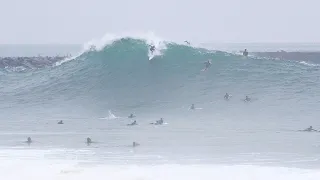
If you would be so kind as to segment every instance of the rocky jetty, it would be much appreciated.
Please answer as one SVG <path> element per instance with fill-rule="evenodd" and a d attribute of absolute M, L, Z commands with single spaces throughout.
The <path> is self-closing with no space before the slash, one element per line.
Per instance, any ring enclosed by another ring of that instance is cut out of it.
<path fill-rule="evenodd" d="M 20 67 L 29 69 L 34 68 L 40 68 L 53 65 L 53 64 L 66 58 L 71 56 L 52 56 L 54 57 L 46 56 L 36 56 L 34 57 L 0 57 L 0 68 L 5 68 L 9 67 L 11 68 Z"/>

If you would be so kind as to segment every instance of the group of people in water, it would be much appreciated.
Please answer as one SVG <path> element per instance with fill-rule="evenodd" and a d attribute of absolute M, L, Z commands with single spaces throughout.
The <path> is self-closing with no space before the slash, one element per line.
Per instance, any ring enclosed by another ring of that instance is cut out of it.
<path fill-rule="evenodd" d="M 160 118 L 160 119 L 150 123 L 152 125 L 163 125 L 164 123 L 164 122 L 163 118 Z M 313 129 L 313 127 L 311 126 L 303 130 L 299 130 L 299 131 L 308 132 L 320 132 L 319 130 Z M 226 93 L 224 96 L 225 101 L 226 100 L 229 100 L 232 96 L 230 94 Z M 88 137 L 86 140 L 86 144 L 89 145 L 93 143 L 95 143 L 91 140 L 92 139 Z M 137 121 L 135 120 L 131 123 L 126 125 L 129 126 L 134 126 L 138 125 Z M 29 145 L 33 142 L 31 138 L 32 137 L 28 137 L 26 143 L 30 144 Z M 248 102 L 252 101 L 251 100 L 247 95 L 244 100 L 243 98 L 243 101 Z M 190 108 L 188 109 L 193 110 L 195 110 L 196 109 L 195 104 L 192 104 Z M 135 147 L 140 145 L 139 143 L 135 142 L 133 142 L 132 145 L 132 147 Z M 131 119 L 137 117 L 133 114 L 131 114 L 127 117 Z M 63 124 L 65 123 L 61 120 L 56 124 Z"/>
<path fill-rule="evenodd" d="M 209 68 L 212 64 L 211 59 L 208 60 L 204 62 L 205 66 L 205 68 L 200 71 L 205 71 L 209 69 Z M 149 49 L 152 54 L 153 54 L 156 49 L 155 45 L 149 45 L 150 48 Z M 248 52 L 247 49 L 245 49 L 242 54 L 244 55 L 242 56 L 248 56 Z M 190 42 L 188 41 L 183 41 L 186 43 L 189 45 L 190 45 Z"/>
<path fill-rule="evenodd" d="M 227 100 L 228 100 L 233 96 L 227 93 L 224 95 L 224 99 Z M 245 100 L 244 98 L 243 101 L 248 102 L 249 102 L 253 99 L 249 98 L 249 96 L 245 96 Z"/>
<path fill-rule="evenodd" d="M 310 127 L 299 131 L 310 132 L 320 132 L 319 130 L 315 130 L 311 125 Z M 160 119 L 154 122 L 153 122 L 149 124 L 156 125 L 163 125 L 164 121 L 163 118 L 160 118 Z M 204 63 L 205 65 L 205 69 L 204 67 L 203 71 L 206 71 L 212 64 L 211 60 L 209 60 Z M 91 139 L 92 138 L 87 137 L 86 141 L 87 145 L 94 143 Z M 226 100 L 228 100 L 232 97 L 230 94 L 226 93 L 224 96 L 225 101 Z M 138 125 L 137 121 L 135 120 L 131 123 L 126 125 L 129 126 L 133 126 Z M 153 45 L 150 45 L 150 50 L 152 54 L 156 49 L 157 48 Z M 244 100 L 243 98 L 243 101 L 248 102 L 252 101 L 250 100 L 252 99 L 247 96 L 246 95 Z M 26 142 L 30 145 L 33 141 L 32 141 L 31 137 L 28 137 Z M 140 144 L 136 142 L 132 142 L 132 147 L 135 147 L 140 145 Z M 248 56 L 248 52 L 246 48 L 243 53 L 243 56 Z M 133 114 L 131 114 L 127 117 L 131 119 L 137 117 Z M 190 110 L 194 110 L 196 109 L 194 104 L 192 104 L 190 108 Z M 59 124 L 63 124 L 65 123 L 61 120 L 57 123 Z M 187 41 L 184 41 L 189 45 L 191 44 Z"/>
<path fill-rule="evenodd" d="M 310 127 L 299 131 L 310 132 L 320 132 L 319 130 L 315 130 L 311 125 Z M 164 122 L 163 118 L 160 118 L 160 119 L 154 122 L 150 123 L 152 125 L 163 125 L 164 123 Z M 211 60 L 209 60 L 204 63 L 205 65 L 205 69 L 204 67 L 203 71 L 206 71 L 212 64 Z M 87 145 L 94 143 L 91 139 L 92 138 L 87 137 L 86 142 Z M 149 44 L 151 53 L 153 53 L 156 49 L 157 48 L 153 45 L 150 45 Z M 228 100 L 232 97 L 230 94 L 226 93 L 224 96 L 225 101 L 226 100 Z M 126 125 L 129 126 L 134 126 L 138 125 L 137 121 L 135 120 L 131 123 Z M 251 97 L 245 96 L 245 99 L 242 101 L 249 102 L 253 99 L 249 98 Z M 28 137 L 26 143 L 30 144 L 29 145 L 33 142 L 31 138 L 32 137 Z M 132 147 L 135 147 L 140 145 L 140 144 L 136 142 L 132 142 Z M 248 56 L 248 52 L 246 48 L 243 52 L 243 56 Z M 131 119 L 137 117 L 133 114 L 131 114 L 127 117 Z M 195 104 L 192 104 L 190 108 L 190 110 L 195 110 Z M 63 124 L 65 123 L 61 120 L 57 123 L 59 124 Z M 190 44 L 190 42 L 186 41 L 185 41 L 189 46 Z"/>
<path fill-rule="evenodd" d="M 163 125 L 164 121 L 163 118 L 160 118 L 160 119 L 154 122 L 150 123 L 152 125 Z M 129 126 L 133 126 L 138 125 L 137 121 L 135 120 L 131 123 L 126 125 Z M 128 118 L 132 118 L 137 117 L 132 114 L 129 116 L 128 117 Z"/>
<path fill-rule="evenodd" d="M 150 124 L 155 125 L 163 125 L 164 121 L 163 118 L 161 118 L 155 122 L 150 123 Z M 127 126 L 133 126 L 138 125 L 137 121 L 135 120 L 131 123 L 127 124 Z M 232 96 L 227 93 L 226 93 L 224 97 L 225 100 L 229 100 Z M 250 99 L 247 95 L 244 100 L 243 98 L 243 101 L 247 102 L 251 101 L 251 97 Z M 127 117 L 131 119 L 137 117 L 133 114 L 131 114 Z M 192 104 L 190 108 L 188 109 L 193 110 L 197 109 L 195 108 L 195 104 Z"/>
<path fill-rule="evenodd" d="M 320 132 L 319 130 L 313 129 L 313 127 L 311 126 L 303 130 L 299 130 L 301 131 L 306 132 Z M 163 118 L 160 118 L 162 119 L 158 120 L 154 123 L 149 123 L 151 124 L 158 125 L 162 125 L 163 123 Z M 92 144 L 93 143 L 95 143 L 90 139 L 92 138 L 87 137 L 86 142 L 86 143 L 88 146 Z M 30 144 L 29 145 L 33 142 L 31 138 L 32 137 L 28 137 L 26 143 Z M 140 145 L 139 143 L 135 142 L 133 142 L 132 145 L 132 147 L 136 147 Z M 133 123 L 127 125 L 130 126 L 137 125 L 136 119 Z M 192 104 L 190 108 L 190 109 L 194 110 L 195 108 L 194 104 Z M 134 118 L 130 116 L 134 114 L 131 114 L 129 117 L 130 118 Z M 58 124 L 62 124 L 60 123 L 59 122 L 63 122 L 61 121 L 59 121 L 58 123 Z"/>
<path fill-rule="evenodd" d="M 92 138 L 87 137 L 86 142 L 86 143 L 88 146 L 92 144 L 93 143 L 95 143 L 90 139 Z M 33 141 L 32 141 L 31 137 L 28 137 L 26 143 L 30 145 Z M 134 147 L 141 145 L 140 144 L 136 142 L 133 142 L 132 145 Z"/>
<path fill-rule="evenodd" d="M 152 54 L 156 49 L 155 45 L 149 45 L 150 48 L 149 49 Z M 245 49 L 242 54 L 244 55 L 242 56 L 248 56 L 248 52 L 247 49 Z M 188 45 L 190 45 L 190 42 L 186 40 L 184 42 Z"/>
<path fill-rule="evenodd" d="M 160 118 L 160 119 L 154 122 L 153 122 L 149 124 L 156 125 L 163 125 L 164 123 L 164 122 L 163 118 Z M 92 138 L 87 137 L 86 141 L 87 145 L 89 145 L 93 143 L 95 143 L 90 139 Z M 137 121 L 135 120 L 131 123 L 126 125 L 129 126 L 133 126 L 138 125 Z M 32 137 L 28 137 L 26 143 L 30 144 L 29 145 L 33 142 L 31 138 Z M 132 145 L 132 147 L 135 147 L 140 145 L 139 143 L 135 142 L 133 142 Z M 131 114 L 127 117 L 130 118 L 134 118 L 137 117 L 133 114 Z M 56 124 L 63 124 L 65 123 L 61 120 Z"/>

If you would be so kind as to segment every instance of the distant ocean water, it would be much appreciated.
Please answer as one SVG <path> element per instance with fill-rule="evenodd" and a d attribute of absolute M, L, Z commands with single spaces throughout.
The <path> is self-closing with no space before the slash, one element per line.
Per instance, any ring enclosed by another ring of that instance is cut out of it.
<path fill-rule="evenodd" d="M 320 89 L 319 75 L 320 63 L 306 59 L 294 60 L 280 60 L 254 56 L 244 57 L 237 53 L 245 48 L 251 51 L 271 51 L 284 50 L 317 51 L 317 45 L 307 44 L 259 44 L 247 44 L 239 45 L 213 44 L 191 45 L 163 40 L 153 35 L 141 36 L 112 36 L 88 43 L 84 46 L 72 45 L 51 46 L 47 45 L 0 45 L 0 57 L 13 56 L 61 55 L 72 54 L 71 57 L 40 68 L 36 66 L 38 62 L 24 61 L 22 70 L 14 65 L 0 69 L 0 178 L 6 180 L 30 179 L 67 180 L 77 179 L 162 180 L 216 179 L 263 180 L 277 179 L 304 180 L 320 179 L 320 133 L 298 132 L 312 125 L 316 129 L 320 129 L 319 113 Z M 149 43 L 156 46 L 155 56 L 150 61 Z M 160 127 L 149 124 L 162 117 L 166 123 Z M 210 58 L 213 62 L 208 70 L 203 72 L 204 62 Z M 88 136 L 95 142 L 88 147 L 85 142 Z M 227 102 L 223 97 L 227 92 L 233 96 Z M 24 142 L 30 136 L 34 142 L 29 146 Z M 252 98 L 252 102 L 243 102 L 246 95 Z M 126 117 L 132 113 L 138 116 L 132 120 Z M 126 125 L 137 119 L 138 126 Z M 189 110 L 190 104 L 195 104 L 197 110 Z M 140 146 L 133 148 L 132 141 L 139 142 Z M 58 120 L 63 120 L 65 124 L 57 125 Z M 95 50 L 88 50 L 94 44 Z"/>

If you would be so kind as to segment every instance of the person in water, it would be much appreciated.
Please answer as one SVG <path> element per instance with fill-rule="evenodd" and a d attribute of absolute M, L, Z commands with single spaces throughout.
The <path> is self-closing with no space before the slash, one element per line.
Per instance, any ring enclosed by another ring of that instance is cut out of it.
<path fill-rule="evenodd" d="M 190 42 L 189 42 L 185 40 L 184 42 L 188 44 L 189 46 L 190 44 Z"/>
<path fill-rule="evenodd" d="M 211 64 L 211 60 L 209 60 L 204 63 L 205 65 L 204 71 L 205 71 L 210 67 L 212 63 Z"/>
<path fill-rule="evenodd" d="M 60 124 L 64 124 L 62 120 L 61 120 L 57 123 Z"/>
<path fill-rule="evenodd" d="M 243 56 L 248 56 L 248 52 L 246 48 L 243 53 Z"/>
<path fill-rule="evenodd" d="M 87 145 L 90 145 L 92 142 L 91 138 L 88 137 L 86 141 Z"/>
<path fill-rule="evenodd" d="M 302 131 L 309 131 L 307 132 L 318 131 L 312 128 L 314 127 L 310 126 L 311 127 L 307 128 L 304 130 Z"/>
<path fill-rule="evenodd" d="M 230 96 L 227 92 L 224 97 L 225 100 L 229 100 Z"/>
<path fill-rule="evenodd" d="M 150 45 L 150 50 L 152 54 L 155 50 L 155 46 L 154 45 Z"/>
<path fill-rule="evenodd" d="M 126 125 L 130 126 L 137 125 L 136 119 L 135 121 L 134 121 L 131 123 Z"/>
<path fill-rule="evenodd" d="M 154 123 L 150 123 L 150 124 L 157 125 L 162 125 L 164 121 L 163 122 L 163 118 L 160 118 L 160 120 L 158 120 Z"/>
<path fill-rule="evenodd" d="M 250 99 L 247 95 L 244 100 L 245 101 L 249 102 L 250 100 L 251 102 L 251 97 Z"/>
<path fill-rule="evenodd" d="M 190 108 L 191 110 L 195 110 L 195 105 L 193 103 Z"/>
<path fill-rule="evenodd" d="M 28 137 L 26 143 L 28 143 L 29 145 L 33 142 L 32 141 L 31 137 Z"/>
<path fill-rule="evenodd" d="M 160 120 L 157 120 L 155 124 L 156 125 L 162 125 L 164 121 L 163 122 L 163 118 L 160 118 Z"/>
<path fill-rule="evenodd" d="M 134 141 L 132 146 L 135 147 L 141 145 L 139 143 L 135 142 Z"/>
<path fill-rule="evenodd" d="M 136 117 L 136 116 L 132 114 L 131 113 L 129 117 L 128 115 L 128 118 L 132 118 Z"/>

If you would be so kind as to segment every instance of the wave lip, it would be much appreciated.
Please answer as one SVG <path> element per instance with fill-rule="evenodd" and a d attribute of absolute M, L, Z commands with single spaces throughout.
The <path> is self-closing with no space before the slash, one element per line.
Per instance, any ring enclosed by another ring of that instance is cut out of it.
<path fill-rule="evenodd" d="M 157 36 L 154 32 L 148 31 L 150 32 L 142 33 L 133 32 L 117 33 L 118 34 L 111 33 L 107 33 L 101 38 L 94 38 L 86 43 L 84 44 L 82 49 L 77 55 L 67 59 L 58 62 L 54 65 L 58 66 L 66 62 L 76 59 L 84 54 L 88 53 L 89 52 L 97 52 L 102 51 L 109 46 L 111 46 L 115 43 L 125 39 L 130 39 L 140 41 L 146 44 L 147 45 L 154 45 L 156 49 L 157 50 L 153 52 L 155 53 L 148 52 L 148 54 L 149 60 L 153 58 L 154 57 L 163 55 L 162 51 L 167 49 L 167 44 L 173 44 L 186 45 L 186 43 L 184 42 L 178 42 L 166 39 L 166 38 L 161 37 Z"/>

